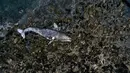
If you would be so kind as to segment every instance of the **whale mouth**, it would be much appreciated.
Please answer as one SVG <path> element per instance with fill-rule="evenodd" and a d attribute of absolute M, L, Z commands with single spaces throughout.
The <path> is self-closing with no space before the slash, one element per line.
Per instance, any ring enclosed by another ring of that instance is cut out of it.
<path fill-rule="evenodd" d="M 58 40 L 64 42 L 71 42 L 71 38 L 68 36 L 62 33 L 57 33 L 59 34 L 55 35 L 55 40 Z"/>
<path fill-rule="evenodd" d="M 63 37 L 62 36 L 62 40 L 61 38 L 60 41 L 65 42 L 71 42 L 71 38 L 67 36 Z"/>
<path fill-rule="evenodd" d="M 71 42 L 71 39 L 67 39 L 69 40 L 65 40 L 63 41 L 70 42 Z"/>
<path fill-rule="evenodd" d="M 59 41 L 66 42 L 71 42 L 71 39 L 62 39 Z"/>

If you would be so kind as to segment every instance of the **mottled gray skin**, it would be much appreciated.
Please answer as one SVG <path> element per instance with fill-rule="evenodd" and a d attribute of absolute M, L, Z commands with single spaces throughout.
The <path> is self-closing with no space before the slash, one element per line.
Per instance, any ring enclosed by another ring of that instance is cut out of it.
<path fill-rule="evenodd" d="M 23 31 L 21 34 L 22 37 L 25 38 L 25 33 L 28 32 L 32 31 L 33 32 L 37 33 L 42 36 L 50 40 L 55 40 L 53 39 L 58 40 L 65 42 L 71 42 L 71 38 L 62 33 L 60 33 L 60 32 L 49 29 L 43 29 L 28 27 L 30 28 L 27 28 L 24 30 Z M 22 29 L 17 29 L 20 30 Z M 20 32 L 19 31 L 19 33 L 20 33 Z"/>

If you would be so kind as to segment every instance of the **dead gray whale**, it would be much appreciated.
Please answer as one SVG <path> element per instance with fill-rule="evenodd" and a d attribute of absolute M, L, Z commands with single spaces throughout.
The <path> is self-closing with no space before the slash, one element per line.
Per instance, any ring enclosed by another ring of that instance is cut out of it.
<path fill-rule="evenodd" d="M 64 42 L 71 42 L 71 38 L 64 34 L 54 30 L 48 29 L 42 29 L 30 27 L 28 28 L 27 28 L 23 30 L 21 29 L 17 29 L 17 30 L 21 35 L 23 38 L 24 40 L 25 38 L 25 33 L 27 32 L 31 32 L 29 31 L 34 32 L 46 38 L 47 39 L 52 41 L 53 40 L 58 40 Z"/>

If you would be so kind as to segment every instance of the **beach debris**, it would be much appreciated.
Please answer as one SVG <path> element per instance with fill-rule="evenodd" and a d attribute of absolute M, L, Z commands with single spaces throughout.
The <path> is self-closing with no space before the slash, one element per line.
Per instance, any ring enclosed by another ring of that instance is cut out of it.
<path fill-rule="evenodd" d="M 71 42 L 71 38 L 64 34 L 54 30 L 48 29 L 42 29 L 30 27 L 23 30 L 21 29 L 17 29 L 17 30 L 21 35 L 24 40 L 25 38 L 25 33 L 28 32 L 34 32 L 44 37 L 49 40 L 52 40 L 48 43 L 54 42 L 52 41 L 57 40 L 64 42 Z"/>

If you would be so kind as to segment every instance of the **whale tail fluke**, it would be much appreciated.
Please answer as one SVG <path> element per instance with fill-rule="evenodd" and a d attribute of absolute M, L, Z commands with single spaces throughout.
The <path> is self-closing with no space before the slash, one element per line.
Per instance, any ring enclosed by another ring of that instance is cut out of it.
<path fill-rule="evenodd" d="M 25 38 L 25 34 L 24 30 L 20 29 L 17 29 L 17 30 L 21 35 L 24 40 Z"/>

